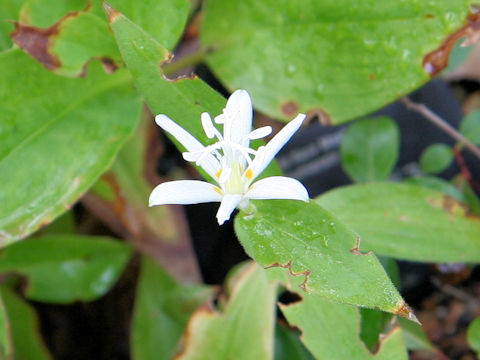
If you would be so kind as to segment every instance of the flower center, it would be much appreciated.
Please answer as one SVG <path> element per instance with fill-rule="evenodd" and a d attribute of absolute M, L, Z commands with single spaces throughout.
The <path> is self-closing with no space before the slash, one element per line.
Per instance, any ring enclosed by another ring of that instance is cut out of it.
<path fill-rule="evenodd" d="M 223 184 L 221 184 L 224 193 L 231 194 L 244 194 L 246 191 L 246 185 L 247 185 L 243 179 L 243 172 L 244 170 L 242 165 L 238 163 L 231 163 L 231 174 L 227 181 Z"/>

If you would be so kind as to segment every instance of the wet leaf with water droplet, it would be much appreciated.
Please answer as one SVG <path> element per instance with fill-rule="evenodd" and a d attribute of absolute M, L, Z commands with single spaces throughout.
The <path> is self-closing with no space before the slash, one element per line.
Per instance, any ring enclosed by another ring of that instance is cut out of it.
<path fill-rule="evenodd" d="M 235 229 L 240 241 L 249 255 L 270 270 L 266 273 L 279 274 L 273 268 L 285 268 L 282 274 L 287 272 L 292 275 L 289 279 L 295 283 L 291 290 L 303 293 L 302 289 L 308 292 L 334 301 L 366 307 L 376 307 L 388 312 L 396 312 L 403 300 L 373 254 L 360 254 L 358 250 L 357 236 L 340 221 L 314 202 L 306 203 L 298 201 L 279 200 L 255 201 L 257 211 L 252 220 L 246 221 L 242 212 L 235 218 Z M 283 222 L 279 221 L 283 215 L 289 220 Z"/>
<path fill-rule="evenodd" d="M 322 109 L 334 125 L 370 112 L 417 88 L 430 79 L 431 73 L 437 70 L 433 64 L 425 70 L 422 64 L 425 56 L 439 47 L 449 35 L 463 25 L 469 13 L 469 5 L 474 0 L 459 0 L 407 1 L 389 0 L 375 1 L 345 0 L 329 1 L 307 0 L 295 2 L 288 0 L 255 0 L 235 1 L 209 0 L 206 5 L 201 35 L 203 46 L 216 49 L 206 61 L 229 89 L 244 88 L 251 92 L 256 107 L 270 116 L 287 121 L 291 119 L 290 113 L 283 111 L 282 107 L 287 101 L 298 104 L 297 111 L 307 113 L 315 109 Z"/>
<path fill-rule="evenodd" d="M 362 237 L 362 251 L 371 250 L 378 254 L 406 260 L 429 262 L 480 262 L 480 218 L 472 214 L 464 204 L 447 195 L 435 190 L 413 185 L 394 183 L 373 183 L 340 187 L 319 197 L 315 201 L 337 215 L 339 219 Z"/>

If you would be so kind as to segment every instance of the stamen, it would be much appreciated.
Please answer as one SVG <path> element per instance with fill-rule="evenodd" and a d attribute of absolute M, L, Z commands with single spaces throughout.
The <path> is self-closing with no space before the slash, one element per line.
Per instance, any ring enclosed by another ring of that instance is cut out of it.
<path fill-rule="evenodd" d="M 272 127 L 270 126 L 265 126 L 260 128 L 259 128 L 252 131 L 247 137 L 251 140 L 260 139 L 265 137 L 271 134 L 272 130 Z"/>
<path fill-rule="evenodd" d="M 216 136 L 220 141 L 224 139 L 223 138 L 220 132 L 215 127 L 212 122 L 210 115 L 206 112 L 205 112 L 201 114 L 201 120 L 204 131 L 208 138 L 211 139 Z"/>
<path fill-rule="evenodd" d="M 230 178 L 232 174 L 232 169 L 228 167 L 226 168 L 224 168 L 218 180 L 219 184 L 225 184 Z"/>
<path fill-rule="evenodd" d="M 196 162 L 199 167 L 205 158 L 209 154 L 219 149 L 223 148 L 224 152 L 224 157 L 228 156 L 226 151 L 230 148 L 237 150 L 247 161 L 250 165 L 252 161 L 248 153 L 256 155 L 257 151 L 231 141 L 224 140 L 215 143 L 206 147 L 202 150 L 203 152 Z M 233 159 L 229 159 L 232 161 Z"/>

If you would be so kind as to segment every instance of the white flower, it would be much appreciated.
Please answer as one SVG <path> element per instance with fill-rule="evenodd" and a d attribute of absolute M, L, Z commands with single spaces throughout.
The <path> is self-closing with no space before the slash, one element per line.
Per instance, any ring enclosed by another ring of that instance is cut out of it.
<path fill-rule="evenodd" d="M 227 221 L 236 207 L 243 209 L 247 207 L 250 199 L 289 199 L 309 201 L 308 192 L 300 182 L 292 178 L 277 176 L 262 179 L 252 184 L 254 180 L 268 165 L 277 153 L 300 127 L 305 118 L 305 114 L 300 114 L 286 125 L 267 145 L 261 146 L 256 150 L 249 148 L 250 140 L 263 138 L 271 133 L 272 128 L 268 126 L 251 131 L 253 113 L 251 100 L 247 90 L 237 90 L 230 97 L 222 114 L 215 117 L 215 123 L 223 125 L 223 136 L 215 127 L 209 114 L 204 112 L 201 116 L 202 126 L 209 139 L 216 137 L 218 141 L 208 146 L 204 146 L 193 136 L 165 115 L 161 114 L 156 116 L 156 123 L 163 129 L 175 137 L 188 150 L 182 154 L 185 160 L 194 162 L 205 170 L 218 184 L 217 186 L 207 182 L 194 180 L 185 180 L 166 182 L 159 185 L 152 191 L 149 201 L 150 206 L 170 204 L 192 204 L 206 202 L 221 202 L 220 206 L 216 216 L 220 225 Z"/>

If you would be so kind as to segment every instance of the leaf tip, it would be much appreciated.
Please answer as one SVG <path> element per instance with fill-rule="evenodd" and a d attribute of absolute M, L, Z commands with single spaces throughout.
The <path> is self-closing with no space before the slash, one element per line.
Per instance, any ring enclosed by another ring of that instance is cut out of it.
<path fill-rule="evenodd" d="M 394 312 L 395 314 L 403 317 L 416 323 L 421 326 L 422 325 L 421 323 L 416 316 L 411 308 L 404 302 L 401 302 L 399 306 L 395 308 Z"/>
<path fill-rule="evenodd" d="M 121 14 L 119 12 L 106 2 L 102 2 L 102 5 L 105 12 L 107 16 L 109 23 L 113 23 Z"/>

